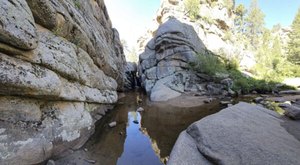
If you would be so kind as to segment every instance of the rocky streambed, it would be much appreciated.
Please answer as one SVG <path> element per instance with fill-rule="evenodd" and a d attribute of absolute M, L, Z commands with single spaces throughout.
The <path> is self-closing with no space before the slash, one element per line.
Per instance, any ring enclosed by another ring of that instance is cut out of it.
<path fill-rule="evenodd" d="M 281 162 L 295 163 L 300 160 L 294 155 L 299 153 L 299 148 L 295 147 L 299 145 L 300 134 L 300 129 L 299 122 L 292 120 L 273 111 L 264 108 L 261 106 L 273 103 L 299 99 L 299 95 L 294 96 L 274 97 L 263 95 L 262 99 L 253 95 L 243 97 L 235 99 L 229 105 L 224 105 L 224 101 L 215 99 L 211 100 L 202 96 L 184 96 L 161 103 L 156 103 L 149 101 L 149 99 L 142 91 L 128 92 L 125 97 L 121 98 L 115 108 L 105 117 L 96 124 L 96 132 L 88 142 L 80 149 L 75 151 L 71 151 L 68 155 L 55 161 L 55 164 L 61 165 L 66 164 L 117 164 L 121 165 L 126 164 L 138 165 L 173 164 L 197 164 L 201 163 L 212 164 L 216 162 L 235 162 L 236 164 L 253 162 L 255 156 L 255 163 L 269 161 L 274 163 Z M 116 126 L 110 127 L 110 122 L 117 122 Z M 258 102 L 251 104 L 238 101 Z M 215 150 L 215 147 L 220 148 L 220 150 Z M 207 147 L 213 147 L 209 151 Z M 228 146 L 231 151 L 227 152 Z M 256 154 L 261 155 L 258 158 Z"/>

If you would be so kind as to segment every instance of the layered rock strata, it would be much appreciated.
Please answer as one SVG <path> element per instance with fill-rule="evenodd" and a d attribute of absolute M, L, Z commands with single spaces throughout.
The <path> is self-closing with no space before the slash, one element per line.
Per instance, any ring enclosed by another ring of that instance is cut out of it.
<path fill-rule="evenodd" d="M 108 15 L 103 0 L 86 1 L 82 0 L 17 0 L 13 1 L 3 0 L 0 4 L 0 112 L 0 164 L 37 164 L 53 156 L 59 155 L 69 149 L 74 149 L 80 147 L 94 131 L 94 123 L 101 118 L 110 107 L 109 105 L 117 101 L 117 90 L 123 88 L 124 68 L 125 61 L 117 30 L 113 29 Z"/>
<path fill-rule="evenodd" d="M 199 38 L 193 27 L 187 24 L 181 22 L 175 18 L 171 17 L 168 21 L 160 25 L 154 36 L 147 44 L 143 53 L 139 57 L 139 64 L 138 69 L 142 87 L 143 87 L 150 96 L 152 101 L 166 101 L 184 94 L 191 93 L 199 95 L 219 95 L 227 91 L 227 83 L 223 84 L 221 82 L 217 84 L 212 82 L 211 78 L 206 75 L 193 72 L 190 64 L 195 62 L 198 55 L 203 56 L 208 55 L 208 50 Z M 222 80 L 226 78 L 226 77 L 220 77 Z"/>

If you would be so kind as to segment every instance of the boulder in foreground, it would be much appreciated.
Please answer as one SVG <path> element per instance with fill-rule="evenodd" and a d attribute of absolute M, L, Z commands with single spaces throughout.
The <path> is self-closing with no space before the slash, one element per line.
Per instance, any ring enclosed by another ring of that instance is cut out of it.
<path fill-rule="evenodd" d="M 207 117 L 190 125 L 187 129 L 181 133 L 172 151 L 168 164 L 173 165 L 206 164 L 228 164 L 232 165 L 239 164 L 300 164 L 300 142 L 283 127 L 282 126 L 283 120 L 274 112 L 261 107 L 245 103 L 240 103 L 236 105 L 225 109 L 216 114 Z"/>

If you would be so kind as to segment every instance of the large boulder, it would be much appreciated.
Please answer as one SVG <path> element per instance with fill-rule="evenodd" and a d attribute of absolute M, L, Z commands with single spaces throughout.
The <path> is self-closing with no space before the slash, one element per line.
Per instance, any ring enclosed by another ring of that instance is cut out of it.
<path fill-rule="evenodd" d="M 242 102 L 234 106 L 225 109 L 216 114 L 209 116 L 194 123 L 181 133 L 172 151 L 168 164 L 172 165 L 181 164 L 189 165 L 190 164 L 254 164 L 300 164 L 300 159 L 297 157 L 300 153 L 300 141 L 282 126 L 283 120 L 277 113 L 258 106 Z"/>
<path fill-rule="evenodd" d="M 192 91 L 195 92 L 202 92 L 196 85 L 200 86 L 203 80 L 190 70 L 189 64 L 195 61 L 196 55 L 197 54 L 205 55 L 206 49 L 201 40 L 200 40 L 192 26 L 183 23 L 174 18 L 170 18 L 169 20 L 162 24 L 158 29 L 153 39 L 150 40 L 145 48 L 144 52 L 139 57 L 139 64 L 138 69 L 141 80 L 141 84 L 149 95 L 152 101 L 165 101 L 179 96 L 183 93 Z"/>

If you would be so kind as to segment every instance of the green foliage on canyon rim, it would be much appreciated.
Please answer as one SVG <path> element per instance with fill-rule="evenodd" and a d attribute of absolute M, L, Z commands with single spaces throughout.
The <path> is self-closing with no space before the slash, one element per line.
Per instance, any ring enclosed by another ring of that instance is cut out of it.
<path fill-rule="evenodd" d="M 290 41 L 288 45 L 288 53 L 289 61 L 293 62 L 292 63 L 300 65 L 300 9 L 299 7 L 298 12 L 293 22 L 291 27 L 292 29 L 292 31 L 289 36 L 290 37 Z"/>
<path fill-rule="evenodd" d="M 256 78 L 270 82 L 281 82 L 284 78 L 289 77 L 300 77 L 300 66 L 296 65 L 300 60 L 299 53 L 300 55 L 300 13 L 299 11 L 293 23 L 292 27 L 292 31 L 290 35 L 291 41 L 289 42 L 288 49 L 286 49 L 286 45 L 281 45 L 284 43 L 279 33 L 278 33 L 281 29 L 281 25 L 277 25 L 271 30 L 267 29 L 264 25 L 264 14 L 261 10 L 258 5 L 257 0 L 252 0 L 250 7 L 248 10 L 242 5 L 238 5 L 235 9 L 236 19 L 235 17 L 234 23 L 235 27 L 233 32 L 237 37 L 240 44 L 244 45 L 245 49 L 250 50 L 255 54 L 255 58 L 256 64 L 250 71 Z"/>
<path fill-rule="evenodd" d="M 200 5 L 200 0 L 185 0 L 184 3 L 185 10 L 188 12 L 189 16 L 189 17 L 192 21 L 196 21 L 199 15 Z"/>
<path fill-rule="evenodd" d="M 191 68 L 195 71 L 197 72 L 206 74 L 212 77 L 217 77 L 217 75 L 228 75 L 233 81 L 233 85 L 232 90 L 236 91 L 236 92 L 240 91 L 245 94 L 254 91 L 256 91 L 260 93 L 266 93 L 270 92 L 275 89 L 276 89 L 276 82 L 270 81 L 261 80 L 246 76 L 240 71 L 239 70 L 238 65 L 238 61 L 234 60 L 228 60 L 223 58 L 219 58 L 222 56 L 211 54 L 213 53 L 209 53 L 207 54 L 198 54 L 195 62 L 191 64 Z"/>

